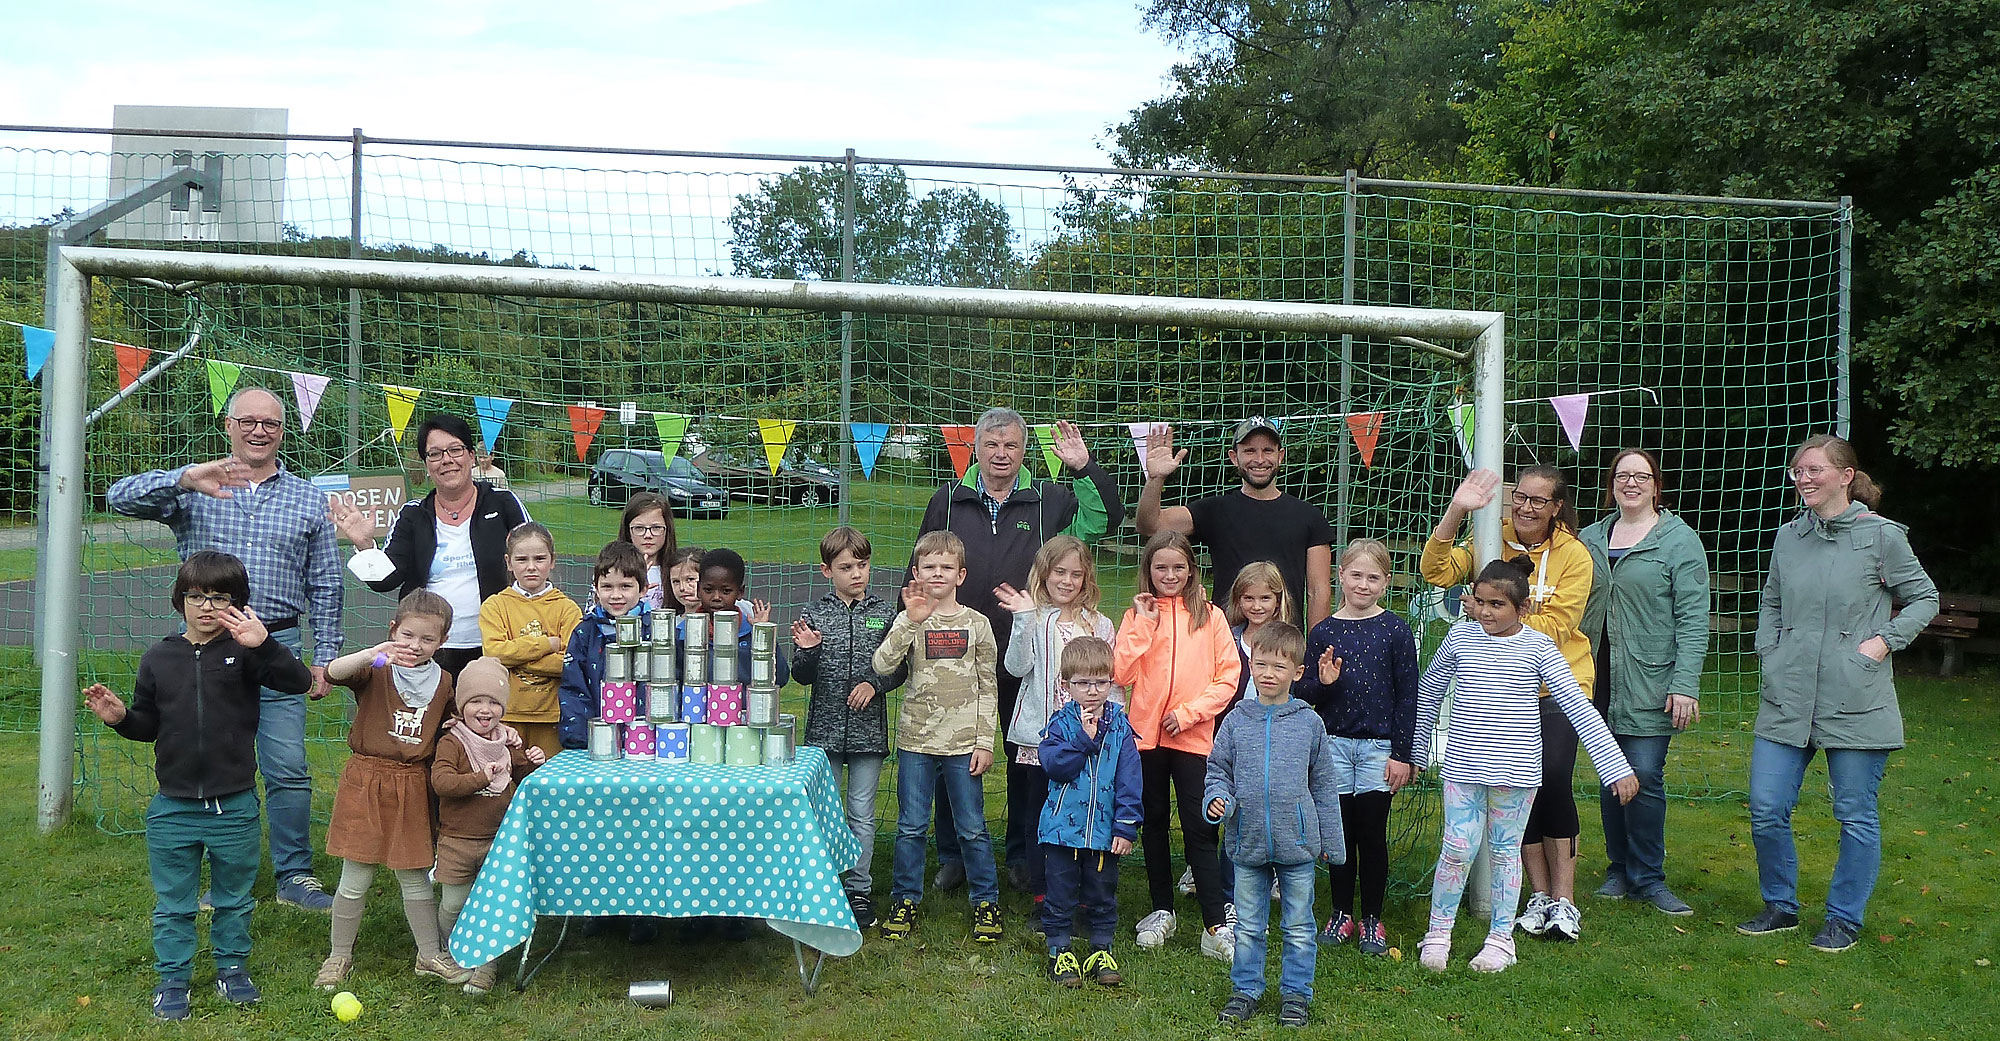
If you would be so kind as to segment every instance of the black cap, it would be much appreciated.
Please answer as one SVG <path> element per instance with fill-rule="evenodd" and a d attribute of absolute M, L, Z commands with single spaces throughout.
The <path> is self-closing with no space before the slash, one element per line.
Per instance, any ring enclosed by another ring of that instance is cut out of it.
<path fill-rule="evenodd" d="M 1269 419 L 1261 415 L 1253 415 L 1243 420 L 1236 426 L 1231 446 L 1240 444 L 1254 434 L 1261 432 L 1268 433 L 1274 440 L 1282 444 L 1280 432 L 1277 426 Z"/>

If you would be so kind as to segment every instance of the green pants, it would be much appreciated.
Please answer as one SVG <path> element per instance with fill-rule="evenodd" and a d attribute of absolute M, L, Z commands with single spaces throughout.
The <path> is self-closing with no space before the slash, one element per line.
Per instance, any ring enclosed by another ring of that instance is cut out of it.
<path fill-rule="evenodd" d="M 190 979 L 197 938 L 195 924 L 204 853 L 210 864 L 212 906 L 211 944 L 217 969 L 244 965 L 251 950 L 249 927 L 254 901 L 251 891 L 262 859 L 259 803 L 254 788 L 213 800 L 186 800 L 156 794 L 148 807 L 146 832 L 151 878 L 157 901 L 152 918 L 157 973 L 162 981 L 186 982 Z"/>

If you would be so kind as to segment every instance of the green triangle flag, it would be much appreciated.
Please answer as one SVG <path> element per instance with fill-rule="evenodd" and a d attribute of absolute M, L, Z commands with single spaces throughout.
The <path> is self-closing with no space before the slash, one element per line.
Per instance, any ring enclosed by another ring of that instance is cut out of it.
<path fill-rule="evenodd" d="M 1055 450 L 1056 428 L 1054 424 L 1037 424 L 1033 429 L 1041 446 L 1048 475 L 1052 479 L 1060 478 L 1063 471 L 1063 465 Z"/>
<path fill-rule="evenodd" d="M 1450 407 L 1450 412 L 1454 420 L 1461 449 L 1466 465 L 1470 469 L 1476 465 L 1474 451 L 1476 426 L 1475 405 L 1468 403 L 1459 403 Z"/>
<path fill-rule="evenodd" d="M 665 461 L 670 464 L 677 456 L 690 420 L 690 416 L 655 412 L 654 417 Z"/>
<path fill-rule="evenodd" d="M 240 377 L 242 367 L 235 363 L 211 359 L 206 359 L 206 369 L 214 414 L 221 415 Z"/>

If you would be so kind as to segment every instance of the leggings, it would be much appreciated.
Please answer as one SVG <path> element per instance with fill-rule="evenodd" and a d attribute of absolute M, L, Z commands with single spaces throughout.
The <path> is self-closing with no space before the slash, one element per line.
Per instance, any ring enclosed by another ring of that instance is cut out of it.
<path fill-rule="evenodd" d="M 1176 749 L 1157 748 L 1140 752 L 1143 780 L 1141 841 L 1146 864 L 1149 893 L 1153 909 L 1171 911 L 1174 906 L 1174 880 L 1171 870 L 1170 808 L 1177 804 L 1186 860 L 1193 873 L 1205 928 L 1226 924 L 1218 851 L 1218 827 L 1206 819 L 1203 802 L 1208 757 Z"/>
<path fill-rule="evenodd" d="M 1543 774 L 1540 792 L 1528 817 L 1523 841 L 1523 845 L 1536 845 L 1548 840 L 1570 840 L 1572 856 L 1580 830 L 1580 821 L 1572 785 L 1578 749 L 1578 738 L 1570 721 L 1551 697 L 1538 698 L 1542 739 Z"/>
<path fill-rule="evenodd" d="M 336 889 L 332 914 L 331 944 L 332 954 L 351 958 L 369 888 L 375 877 L 378 865 L 343 860 L 343 867 Z M 442 957 L 438 906 L 426 869 L 392 869 L 401 890 L 405 913 L 420 960 Z"/>
<path fill-rule="evenodd" d="M 1387 831 L 1392 793 L 1384 790 L 1339 796 L 1347 851 L 1346 863 L 1330 867 L 1332 907 L 1351 916 L 1355 908 L 1356 883 L 1358 879 L 1362 917 L 1382 917 L 1389 861 Z"/>
<path fill-rule="evenodd" d="M 1490 936 L 1511 938 L 1521 884 L 1521 840 L 1531 807 L 1536 801 L 1536 789 L 1443 781 L 1443 828 L 1441 853 L 1435 872 L 1428 934 L 1449 937 L 1471 866 L 1483 841 L 1490 843 L 1491 901 Z"/>

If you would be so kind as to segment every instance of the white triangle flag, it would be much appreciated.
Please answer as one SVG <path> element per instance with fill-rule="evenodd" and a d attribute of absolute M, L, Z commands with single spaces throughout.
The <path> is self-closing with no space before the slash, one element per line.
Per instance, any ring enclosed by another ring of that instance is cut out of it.
<path fill-rule="evenodd" d="M 1127 423 L 1135 450 L 1137 454 L 1142 474 L 1145 467 L 1149 434 L 1154 424 L 1149 421 Z"/>
<path fill-rule="evenodd" d="M 329 381 L 329 377 L 300 373 L 289 373 L 294 388 L 300 415 L 301 432 L 308 430 Z"/>

